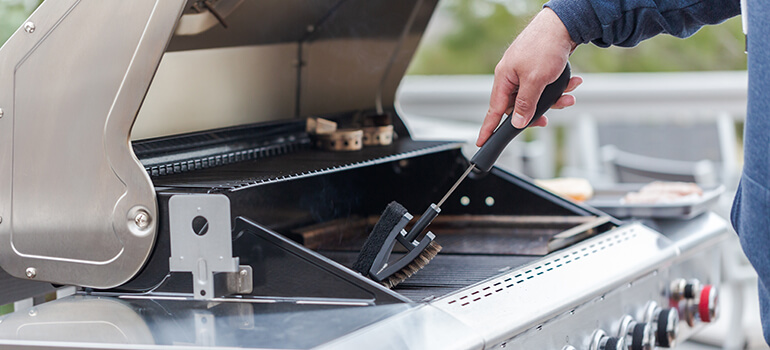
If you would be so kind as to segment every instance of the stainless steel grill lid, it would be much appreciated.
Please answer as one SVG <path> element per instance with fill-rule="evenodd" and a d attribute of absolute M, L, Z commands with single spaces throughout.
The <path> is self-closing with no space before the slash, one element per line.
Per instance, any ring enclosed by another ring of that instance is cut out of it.
<path fill-rule="evenodd" d="M 438 0 L 401 0 L 389 1 L 343 0 L 233 1 L 221 0 L 213 6 L 228 27 L 221 25 L 212 13 L 200 5 L 201 13 L 191 9 L 197 2 L 191 1 L 180 20 L 139 117 L 133 136 L 137 139 L 274 120 L 282 120 L 353 111 L 392 110 L 396 91 Z M 168 122 L 169 118 L 183 122 Z"/>
<path fill-rule="evenodd" d="M 0 158 L 5 166 L 0 172 L 0 266 L 15 277 L 103 288 L 121 285 L 142 267 L 155 242 L 159 215 L 153 183 L 130 147 L 129 137 L 142 138 L 272 120 L 284 120 L 345 111 L 392 110 L 394 93 L 437 1 L 433 0 L 261 1 L 227 1 L 143 0 L 116 2 L 62 0 L 43 3 L 29 19 L 36 30 L 19 29 L 0 50 Z M 207 3 L 229 25 L 226 30 L 205 7 Z"/>

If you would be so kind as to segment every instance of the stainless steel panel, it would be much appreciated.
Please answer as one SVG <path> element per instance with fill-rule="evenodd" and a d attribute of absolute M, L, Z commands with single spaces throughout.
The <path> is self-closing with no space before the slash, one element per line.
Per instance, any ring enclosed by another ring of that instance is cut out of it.
<path fill-rule="evenodd" d="M 316 349 L 406 349 L 435 350 L 466 349 L 484 349 L 484 340 L 469 326 L 455 319 L 448 314 L 430 305 L 423 305 L 377 323 L 361 330 L 319 347 Z"/>
<path fill-rule="evenodd" d="M 705 249 L 714 244 L 726 238 L 725 231 L 727 229 L 725 220 L 711 211 L 690 220 L 658 220 L 652 223 L 652 227 L 666 236 L 675 241 L 680 250 L 686 255 Z"/>
<path fill-rule="evenodd" d="M 268 121 L 293 117 L 295 112 L 296 70 L 294 63 L 297 51 L 296 44 L 277 44 L 270 45 L 173 52 L 168 52 L 164 55 L 155 77 L 140 111 L 131 135 L 132 139 L 142 139 Z"/>
<path fill-rule="evenodd" d="M 43 3 L 28 21 L 34 23 L 35 31 L 19 29 L 0 50 L 0 106 L 6 115 L 0 120 L 1 143 L 0 198 L 0 240 L 0 266 L 15 277 L 104 288 L 116 286 L 131 278 L 143 264 L 154 242 L 157 214 L 155 195 L 150 179 L 134 155 L 128 141 L 131 126 L 184 4 L 183 0 L 130 1 L 66 0 Z"/>
<path fill-rule="evenodd" d="M 535 263 L 488 281 L 470 287 L 432 302 L 435 306 L 466 323 L 483 336 L 487 344 L 498 344 L 536 325 L 614 289 L 630 281 L 650 273 L 667 261 L 676 257 L 679 252 L 673 242 L 654 231 L 640 224 L 631 224 L 613 230 L 548 256 Z"/>
<path fill-rule="evenodd" d="M 71 296 L 0 317 L 0 349 L 193 349 L 306 349 L 316 347 L 384 320 L 388 325 L 391 318 L 401 319 L 398 315 L 409 314 L 414 305 L 403 304 L 357 307 L 334 305 L 305 305 L 274 300 L 262 300 L 247 302 L 236 300 L 195 301 L 191 300 L 128 299 L 82 296 Z M 435 325 L 447 325 L 456 331 L 461 325 L 434 314 L 425 316 L 421 320 L 436 320 Z"/>
<path fill-rule="evenodd" d="M 174 36 L 141 112 L 132 138 L 139 139 L 250 123 L 363 110 L 392 109 L 396 89 L 407 67 L 438 0 L 346 0 L 280 0 L 270 1 L 218 2 L 224 7 L 236 6 L 229 15 L 224 13 L 228 29 L 218 24 L 202 31 L 183 29 Z M 209 12 L 188 11 L 180 20 L 180 28 L 191 20 L 206 28 L 214 18 Z"/>
<path fill-rule="evenodd" d="M 659 293 L 663 280 L 668 280 L 664 270 L 659 273 L 651 273 L 634 280 L 612 290 L 608 290 L 604 293 L 553 317 L 543 322 L 533 324 L 526 330 L 511 338 L 488 344 L 487 349 L 507 347 L 515 349 L 529 349 L 558 350 L 570 345 L 578 349 L 589 349 L 594 331 L 598 329 L 602 330 L 609 336 L 617 337 L 623 316 L 628 314 L 635 320 L 642 320 L 646 304 L 650 299 L 659 303 L 665 301 L 665 297 Z"/>

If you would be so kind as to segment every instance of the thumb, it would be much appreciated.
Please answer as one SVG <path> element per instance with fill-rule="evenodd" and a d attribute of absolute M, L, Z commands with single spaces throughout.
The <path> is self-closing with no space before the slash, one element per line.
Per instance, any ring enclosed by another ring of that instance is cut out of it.
<path fill-rule="evenodd" d="M 514 113 L 511 119 L 513 126 L 519 129 L 525 128 L 534 115 L 539 97 L 542 93 L 544 89 L 544 85 L 538 85 L 531 83 L 527 84 L 522 84 L 519 88 L 515 102 Z"/>

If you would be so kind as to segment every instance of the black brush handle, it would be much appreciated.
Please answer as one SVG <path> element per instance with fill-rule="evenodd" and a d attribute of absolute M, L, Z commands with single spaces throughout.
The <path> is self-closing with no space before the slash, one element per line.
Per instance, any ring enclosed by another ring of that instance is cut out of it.
<path fill-rule="evenodd" d="M 415 224 L 405 237 L 404 236 L 405 241 L 410 243 L 416 239 L 432 222 L 439 214 L 441 210 L 437 205 L 432 203 Z"/>
<path fill-rule="evenodd" d="M 479 171 L 488 172 L 497 160 L 504 149 L 511 141 L 527 127 L 539 119 L 547 110 L 553 106 L 562 95 L 568 86 L 571 72 L 569 63 L 568 62 L 563 71 L 556 81 L 546 86 L 538 102 L 534 116 L 525 128 L 519 129 L 512 125 L 509 114 L 501 124 L 487 141 L 477 152 L 470 161 Z"/>

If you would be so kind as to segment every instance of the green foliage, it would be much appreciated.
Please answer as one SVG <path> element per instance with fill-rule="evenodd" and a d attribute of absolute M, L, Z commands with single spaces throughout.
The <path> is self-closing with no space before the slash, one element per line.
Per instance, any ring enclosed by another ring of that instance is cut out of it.
<path fill-rule="evenodd" d="M 451 23 L 451 30 L 436 34 L 430 33 L 421 45 L 409 70 L 409 74 L 491 74 L 504 51 L 516 35 L 542 7 L 542 0 L 442 0 L 437 11 L 438 19 Z M 572 56 L 571 62 L 575 70 L 581 72 L 640 72 L 718 70 L 741 70 L 746 68 L 746 56 L 743 51 L 744 42 L 740 18 L 734 18 L 716 26 L 707 26 L 691 37 L 684 40 L 667 35 L 661 35 L 646 41 L 634 48 L 624 48 L 614 47 L 605 49 L 590 45 L 581 45 Z M 518 4 L 514 9 L 512 3 Z"/>
<path fill-rule="evenodd" d="M 409 70 L 409 74 L 491 74 L 504 51 L 516 35 L 542 7 L 542 0 L 442 0 L 437 11 L 437 20 L 449 21 L 452 29 L 442 33 L 426 35 L 432 39 L 423 41 Z M 720 25 L 705 27 L 691 37 L 684 40 L 665 35 L 660 35 L 631 49 L 615 47 L 604 49 L 589 45 L 581 45 L 572 56 L 571 62 L 575 70 L 581 72 L 643 72 L 666 71 L 729 70 L 741 70 L 746 68 L 746 56 L 743 52 L 744 41 L 739 18 L 733 18 Z M 29 15 L 21 0 L 0 0 L 0 45 L 12 35 Z"/>
<path fill-rule="evenodd" d="M 31 11 L 26 10 L 24 5 L 20 1 L 0 0 L 0 46 L 15 32 L 28 17 Z M 42 0 L 37 3 L 42 3 Z"/>

